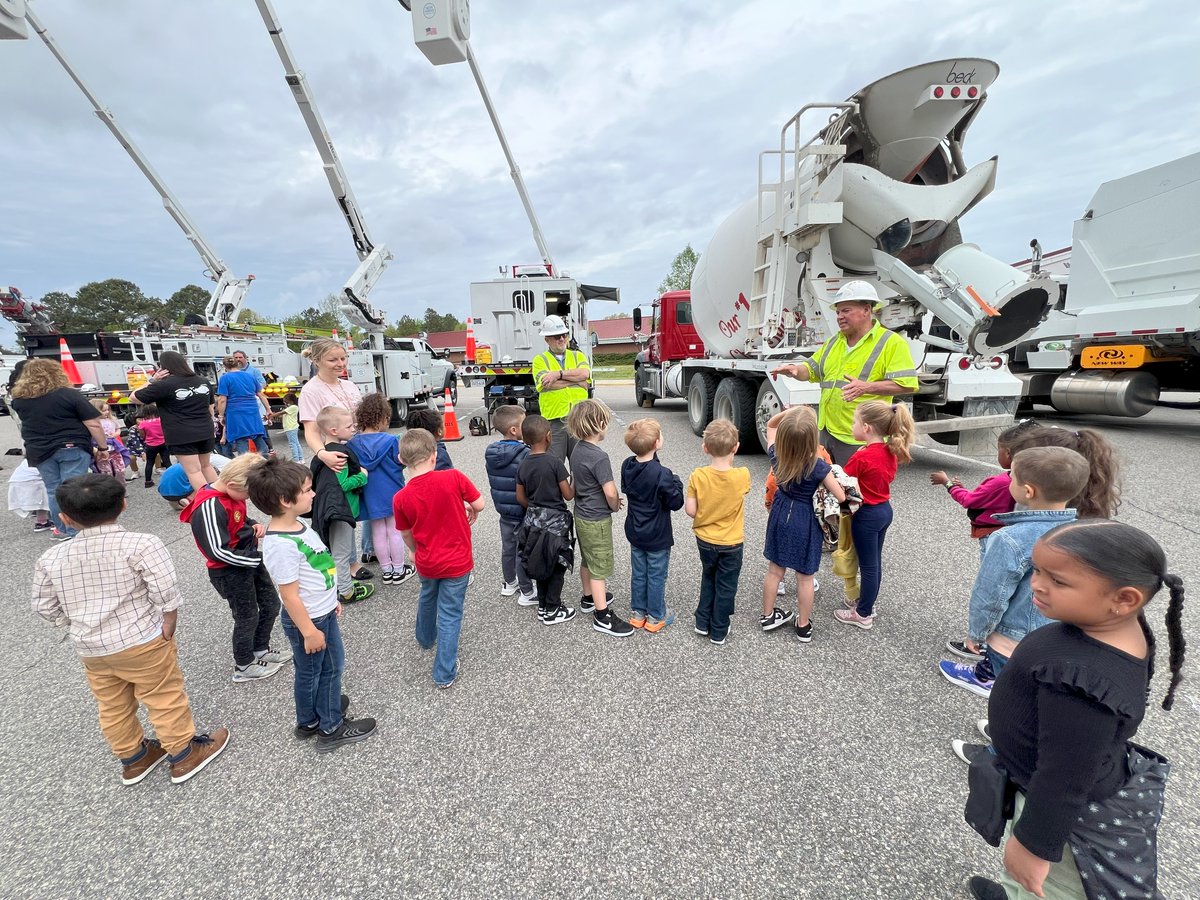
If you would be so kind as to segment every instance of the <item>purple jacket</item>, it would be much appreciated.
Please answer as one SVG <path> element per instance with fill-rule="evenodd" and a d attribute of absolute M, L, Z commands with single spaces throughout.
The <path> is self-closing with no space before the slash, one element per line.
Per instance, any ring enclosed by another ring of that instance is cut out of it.
<path fill-rule="evenodd" d="M 950 496 L 967 510 L 972 527 L 972 537 L 978 537 L 1002 527 L 1004 523 L 994 518 L 995 515 L 1012 512 L 1015 507 L 1015 502 L 1010 493 L 1011 476 L 1007 471 L 985 479 L 974 491 L 958 486 L 948 488 Z"/>

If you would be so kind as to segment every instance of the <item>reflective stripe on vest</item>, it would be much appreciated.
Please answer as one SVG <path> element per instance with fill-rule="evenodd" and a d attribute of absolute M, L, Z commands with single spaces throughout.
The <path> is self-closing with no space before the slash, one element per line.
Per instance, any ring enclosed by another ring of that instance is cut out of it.
<path fill-rule="evenodd" d="M 898 337 L 894 333 L 885 329 L 882 336 L 877 342 L 871 353 L 868 357 L 858 377 L 858 381 L 870 381 L 869 377 L 874 366 L 880 357 L 888 341 L 894 337 Z"/>

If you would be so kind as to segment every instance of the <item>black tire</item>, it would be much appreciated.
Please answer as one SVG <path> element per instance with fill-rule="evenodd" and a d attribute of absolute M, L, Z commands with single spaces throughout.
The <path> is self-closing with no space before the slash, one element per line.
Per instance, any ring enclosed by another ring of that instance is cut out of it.
<path fill-rule="evenodd" d="M 761 451 L 761 444 L 758 437 L 755 413 L 756 409 L 757 394 L 754 383 L 738 377 L 725 377 L 720 382 L 716 390 L 713 402 L 712 413 L 714 419 L 726 418 L 733 423 L 738 432 L 741 453 L 756 453 Z"/>
<path fill-rule="evenodd" d="M 694 375 L 689 381 L 687 392 L 689 425 L 697 436 L 703 435 L 704 430 L 713 419 L 713 402 L 717 387 L 718 377 L 708 372 L 701 372 Z"/>
<path fill-rule="evenodd" d="M 648 381 L 648 376 L 643 377 L 643 369 L 637 368 L 634 374 L 635 402 L 639 407 L 648 409 L 653 407 L 655 398 L 654 395 L 644 390 L 644 383 Z"/>

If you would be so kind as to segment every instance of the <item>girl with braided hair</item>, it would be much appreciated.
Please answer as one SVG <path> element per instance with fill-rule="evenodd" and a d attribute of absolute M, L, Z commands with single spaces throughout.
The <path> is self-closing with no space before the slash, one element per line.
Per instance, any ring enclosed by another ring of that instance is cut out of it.
<path fill-rule="evenodd" d="M 1154 667 L 1156 642 L 1145 615 L 1145 606 L 1166 585 L 1170 595 L 1166 614 L 1170 678 L 1162 708 L 1171 709 L 1182 675 L 1185 646 L 1181 623 L 1184 595 L 1182 580 L 1167 571 L 1165 554 L 1154 540 L 1133 526 L 1097 518 L 1062 525 L 1046 533 L 1033 548 L 1033 603 L 1043 615 L 1056 621 L 1032 632 L 1020 643 L 996 681 L 989 702 L 993 747 L 971 766 L 1000 764 L 1016 787 L 1015 807 L 1005 832 L 1004 873 L 1000 883 L 974 875 L 967 884 L 979 900 L 1042 897 L 1098 898 L 1119 896 L 1157 898 L 1156 840 L 1169 764 L 1164 758 L 1131 742 L 1145 714 Z"/>

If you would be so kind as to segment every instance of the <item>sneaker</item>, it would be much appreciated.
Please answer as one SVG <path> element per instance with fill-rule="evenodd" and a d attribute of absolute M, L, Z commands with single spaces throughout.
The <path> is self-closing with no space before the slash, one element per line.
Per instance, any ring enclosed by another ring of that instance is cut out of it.
<path fill-rule="evenodd" d="M 856 609 L 842 609 L 834 611 L 834 616 L 836 620 L 844 624 L 856 626 L 864 630 L 869 630 L 873 628 L 874 620 L 874 616 L 862 616 L 858 614 Z"/>
<path fill-rule="evenodd" d="M 714 637 L 710 637 L 710 644 L 717 646 L 723 646 L 727 640 L 727 636 L 719 639 Z"/>
<path fill-rule="evenodd" d="M 400 571 L 393 573 L 393 578 L 392 583 L 396 585 L 402 584 L 417 574 L 415 567 L 411 564 L 405 564 Z"/>
<path fill-rule="evenodd" d="M 858 598 L 843 597 L 843 604 L 847 609 L 856 610 L 858 602 Z"/>
<path fill-rule="evenodd" d="M 515 595 L 518 591 L 519 586 L 517 581 L 511 582 L 503 581 L 499 592 L 500 596 L 507 597 Z"/>
<path fill-rule="evenodd" d="M 813 588 L 814 594 L 819 590 L 820 586 L 819 579 L 814 576 L 813 581 Z"/>
<path fill-rule="evenodd" d="M 51 522 L 47 521 L 48 522 L 35 522 L 33 529 L 34 532 L 42 532 L 52 530 L 53 526 Z"/>
<path fill-rule="evenodd" d="M 535 586 L 531 593 L 525 594 L 522 590 L 518 593 L 516 602 L 518 606 L 526 607 L 533 606 L 538 604 L 538 597 L 536 588 Z"/>
<path fill-rule="evenodd" d="M 352 579 L 359 582 L 372 580 L 374 577 L 374 573 L 370 570 L 365 568 L 361 568 L 356 572 L 351 574 Z"/>
<path fill-rule="evenodd" d="M 777 596 L 785 596 L 788 592 L 784 580 L 781 579 L 779 586 L 777 589 Z M 814 593 L 819 590 L 820 584 L 818 579 L 814 576 L 813 581 L 813 589 Z"/>
<path fill-rule="evenodd" d="M 554 609 L 539 610 L 542 623 L 547 626 L 559 624 L 571 621 L 576 616 L 576 609 L 566 606 L 560 606 Z"/>
<path fill-rule="evenodd" d="M 148 489 L 156 486 L 154 480 L 144 482 L 144 488 Z"/>
<path fill-rule="evenodd" d="M 188 747 L 178 755 L 170 757 L 171 783 L 180 784 L 190 779 L 204 768 L 227 748 L 230 737 L 228 729 L 222 726 L 208 734 L 195 735 Z"/>
<path fill-rule="evenodd" d="M 628 623 L 632 627 L 636 629 L 641 629 L 647 625 L 647 617 L 645 614 L 638 611 L 632 611 Z"/>
<path fill-rule="evenodd" d="M 974 665 L 966 663 L 956 663 L 942 660 L 939 664 L 940 673 L 950 682 L 982 697 L 989 697 L 994 683 L 992 680 L 984 681 L 976 677 Z"/>
<path fill-rule="evenodd" d="M 807 625 L 802 626 L 797 623 L 795 627 L 796 638 L 803 643 L 808 643 L 812 641 L 813 627 L 811 620 Z"/>
<path fill-rule="evenodd" d="M 322 732 L 317 737 L 316 752 L 323 753 L 332 752 L 342 745 L 360 742 L 370 737 L 376 730 L 376 721 L 372 718 L 353 719 L 344 717 L 341 723 L 330 735 Z"/>
<path fill-rule="evenodd" d="M 380 582 L 384 585 L 390 585 L 394 583 L 396 573 L 390 570 L 382 570 L 380 574 Z"/>
<path fill-rule="evenodd" d="M 275 663 L 282 664 L 293 660 L 293 652 L 287 649 L 279 650 L 268 648 L 265 653 L 256 657 L 256 661 L 265 661 L 268 663 Z"/>
<path fill-rule="evenodd" d="M 1004 887 L 998 883 L 982 876 L 975 875 L 969 878 L 966 885 L 974 900 L 1006 900 L 1008 895 Z"/>
<path fill-rule="evenodd" d="M 306 726 L 297 724 L 294 729 L 294 735 L 299 739 L 307 739 L 317 735 L 319 732 L 319 722 Z M 347 695 L 342 694 L 340 700 L 340 713 L 344 717 L 350 705 L 350 699 Z"/>
<path fill-rule="evenodd" d="M 703 627 L 698 624 L 694 626 L 694 632 L 699 635 L 704 636 L 708 636 L 710 632 L 708 627 Z"/>
<path fill-rule="evenodd" d="M 167 754 L 157 739 L 143 739 L 141 749 L 128 759 L 123 760 L 122 784 L 128 786 L 135 785 L 148 776 L 150 772 L 167 759 Z"/>
<path fill-rule="evenodd" d="M 630 636 L 634 630 L 628 623 L 619 617 L 609 608 L 602 613 L 596 610 L 593 614 L 592 628 L 596 631 L 619 637 Z"/>
<path fill-rule="evenodd" d="M 796 613 L 784 609 L 780 607 L 776 607 L 771 614 L 760 617 L 760 626 L 764 632 L 769 632 L 777 629 L 793 621 Z"/>
<path fill-rule="evenodd" d="M 668 609 L 664 618 L 658 621 L 651 616 L 645 623 L 644 630 L 648 633 L 657 633 L 674 622 L 676 618 L 675 613 Z M 633 625 L 632 618 L 629 624 Z"/>
<path fill-rule="evenodd" d="M 960 760 L 969 765 L 982 754 L 985 754 L 989 751 L 986 745 L 975 743 L 971 743 L 956 739 L 951 742 L 952 749 L 954 753 Z"/>
<path fill-rule="evenodd" d="M 376 555 L 372 550 L 361 553 L 360 562 L 364 564 L 379 562 Z"/>
<path fill-rule="evenodd" d="M 590 596 L 581 596 L 580 605 L 581 610 L 587 612 L 594 611 L 594 603 L 593 598 Z M 611 604 L 613 600 L 613 594 L 606 591 L 606 604 Z"/>
<path fill-rule="evenodd" d="M 124 479 L 126 483 L 132 482 L 138 478 L 138 473 L 127 470 Z"/>
<path fill-rule="evenodd" d="M 980 734 L 989 744 L 991 743 L 990 726 L 988 719 L 979 719 L 976 723 L 977 730 Z"/>
<path fill-rule="evenodd" d="M 961 658 L 976 662 L 982 661 L 985 658 L 983 652 L 976 652 L 968 649 L 964 641 L 947 641 L 945 645 L 946 651 Z"/>
<path fill-rule="evenodd" d="M 54 541 L 66 541 L 71 539 L 72 535 L 64 531 L 62 531 L 52 526 L 51 529 L 51 539 Z"/>
<path fill-rule="evenodd" d="M 435 683 L 439 689 L 447 689 L 453 686 L 457 679 L 457 672 L 451 679 L 451 680 L 445 683 Z"/>
<path fill-rule="evenodd" d="M 374 585 L 367 583 L 355 582 L 350 593 L 341 596 L 341 601 L 346 604 L 350 604 L 360 602 L 372 596 L 375 591 Z"/>
<path fill-rule="evenodd" d="M 282 667 L 282 663 L 274 662 L 268 662 L 263 659 L 259 659 L 246 666 L 236 666 L 231 679 L 235 683 L 246 683 L 267 678 L 279 672 Z"/>

